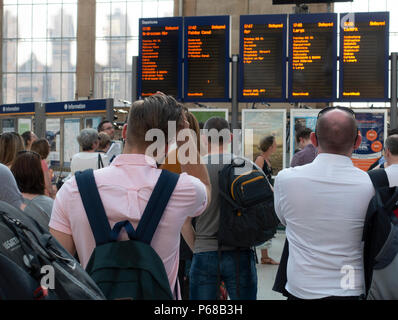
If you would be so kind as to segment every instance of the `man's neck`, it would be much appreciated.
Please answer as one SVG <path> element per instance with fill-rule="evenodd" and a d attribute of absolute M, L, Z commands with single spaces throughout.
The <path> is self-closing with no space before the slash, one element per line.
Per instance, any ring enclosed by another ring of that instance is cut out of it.
<path fill-rule="evenodd" d="M 228 149 L 226 145 L 218 146 L 220 145 L 209 145 L 208 151 L 208 155 L 212 155 L 223 154 L 228 153 Z"/>
<path fill-rule="evenodd" d="M 398 156 L 394 157 L 390 157 L 386 158 L 386 164 L 389 166 L 398 164 Z"/>
<path fill-rule="evenodd" d="M 303 149 L 309 145 L 312 144 L 311 140 L 307 140 L 303 142 Z"/>

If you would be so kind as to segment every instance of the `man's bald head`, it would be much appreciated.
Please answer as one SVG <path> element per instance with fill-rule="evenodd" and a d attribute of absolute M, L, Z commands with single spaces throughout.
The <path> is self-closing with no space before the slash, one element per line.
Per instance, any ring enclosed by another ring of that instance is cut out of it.
<path fill-rule="evenodd" d="M 350 112 L 339 109 L 332 109 L 320 115 L 317 121 L 316 130 L 316 138 L 321 152 L 344 155 L 350 155 L 354 149 L 354 146 L 357 140 L 358 130 L 355 118 Z"/>

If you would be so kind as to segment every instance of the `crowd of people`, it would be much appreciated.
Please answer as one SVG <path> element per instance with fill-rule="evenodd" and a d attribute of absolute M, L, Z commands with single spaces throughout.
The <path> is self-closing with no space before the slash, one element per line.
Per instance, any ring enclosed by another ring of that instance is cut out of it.
<path fill-rule="evenodd" d="M 82 151 L 74 155 L 71 161 L 71 174 L 58 191 L 54 185 L 52 173 L 47 164 L 50 147 L 48 142 L 29 131 L 21 135 L 14 132 L 0 134 L 0 199 L 26 212 L 47 229 L 85 268 L 96 245 L 75 177 L 78 171 L 93 169 L 95 180 L 110 226 L 122 221 L 128 221 L 136 228 L 163 169 L 179 174 L 178 181 L 150 244 L 162 261 L 175 299 L 219 299 L 221 281 L 230 299 L 256 300 L 258 284 L 255 248 L 219 247 L 217 240 L 220 212 L 218 180 L 220 169 L 234 157 L 225 151 L 232 138 L 222 138 L 217 141 L 201 134 L 198 122 L 191 112 L 171 97 L 159 93 L 133 103 L 122 131 L 123 151 L 115 141 L 113 124 L 105 119 L 96 129 L 82 129 L 77 139 Z M 350 158 L 352 153 L 361 143 L 353 110 L 341 107 L 328 107 L 319 112 L 315 133 L 306 128 L 297 133 L 296 140 L 301 150 L 294 155 L 290 167 L 279 172 L 274 181 L 270 158 L 276 147 L 275 136 L 264 137 L 258 146 L 260 154 L 254 162 L 273 186 L 275 211 L 286 231 L 286 242 L 279 268 L 285 272 L 280 289 L 291 299 L 357 299 L 364 294 L 362 232 L 368 205 L 375 192 L 371 181 L 367 173 L 355 167 Z M 153 142 L 147 140 L 147 132 L 155 128 L 160 129 L 167 137 L 171 137 L 169 122 L 176 122 L 176 136 L 181 130 L 191 129 L 185 140 L 177 139 L 175 149 L 169 140 L 159 142 L 156 157 L 148 157 L 148 149 Z M 398 186 L 398 135 L 392 134 L 385 142 L 385 168 L 391 186 Z M 204 125 L 203 129 L 217 131 L 230 130 L 229 124 L 224 118 L 212 117 Z M 347 288 L 341 286 L 342 268 L 348 265 L 354 269 L 354 285 Z M 263 264 L 279 264 L 267 254 L 272 242 L 268 241 L 259 247 Z M 187 150 L 194 153 L 193 162 L 180 161 L 179 150 Z M 121 231 L 118 241 L 128 240 L 127 231 Z M 165 161 L 159 162 L 161 152 Z"/>

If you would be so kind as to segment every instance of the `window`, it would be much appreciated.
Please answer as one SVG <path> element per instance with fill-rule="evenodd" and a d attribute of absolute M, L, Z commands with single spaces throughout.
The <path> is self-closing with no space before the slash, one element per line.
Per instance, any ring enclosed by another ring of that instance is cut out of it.
<path fill-rule="evenodd" d="M 21 102 L 73 100 L 75 91 L 76 51 L 77 11 L 77 0 L 4 0 L 3 29 L 3 103 L 17 103 Z"/>
<path fill-rule="evenodd" d="M 110 1 L 96 0 L 96 33 L 95 98 L 114 98 L 115 105 L 124 105 L 120 100 L 131 100 L 131 83 L 132 57 L 138 55 L 138 30 L 139 18 L 144 17 L 162 17 L 173 16 L 174 0 L 138 0 Z"/>

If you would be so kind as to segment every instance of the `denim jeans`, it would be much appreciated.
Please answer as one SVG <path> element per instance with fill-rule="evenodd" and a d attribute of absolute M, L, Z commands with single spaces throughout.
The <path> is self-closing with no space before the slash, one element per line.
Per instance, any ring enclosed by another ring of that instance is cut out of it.
<path fill-rule="evenodd" d="M 256 300 L 257 292 L 257 273 L 254 255 L 254 251 L 250 250 L 241 250 L 239 253 L 239 297 L 237 294 L 237 251 L 225 251 L 221 252 L 220 271 L 221 281 L 224 281 L 229 296 L 231 300 Z M 190 273 L 190 300 L 216 300 L 219 292 L 218 275 L 218 266 L 219 260 L 217 251 L 194 253 Z"/>

